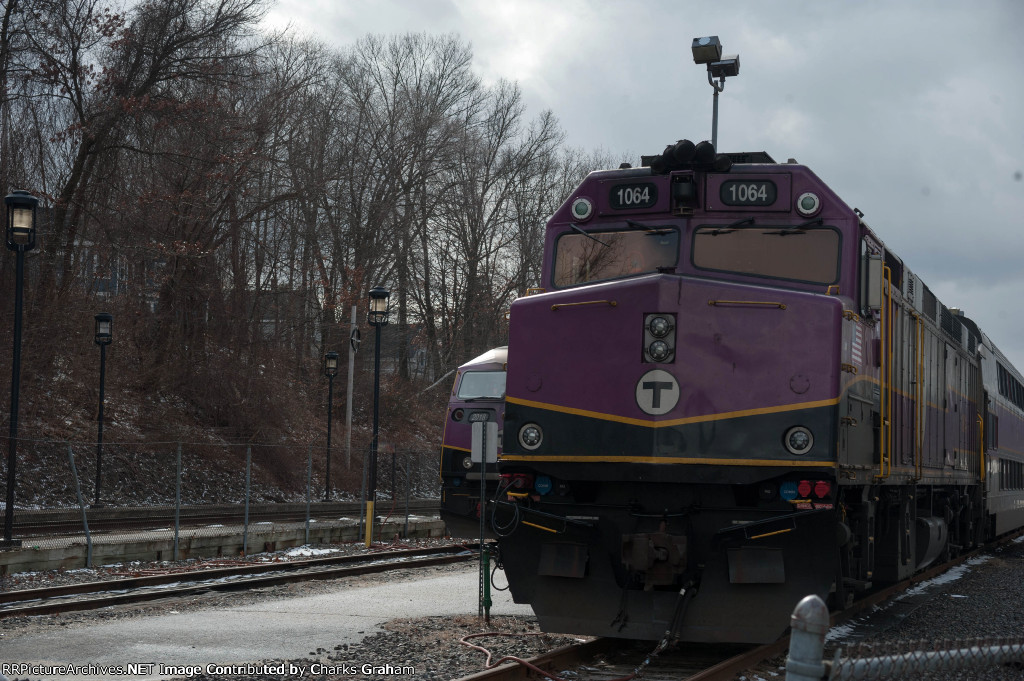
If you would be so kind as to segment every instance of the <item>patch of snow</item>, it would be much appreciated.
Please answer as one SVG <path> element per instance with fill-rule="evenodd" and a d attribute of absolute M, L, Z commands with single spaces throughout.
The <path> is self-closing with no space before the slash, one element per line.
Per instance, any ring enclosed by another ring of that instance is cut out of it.
<path fill-rule="evenodd" d="M 852 634 L 856 628 L 856 622 L 853 622 L 840 625 L 830 628 L 825 637 L 826 642 L 834 640 L 842 639 Z"/>
<path fill-rule="evenodd" d="M 320 549 L 307 546 L 293 548 L 284 554 L 289 557 L 301 557 L 320 556 L 332 553 L 338 552 L 340 549 Z"/>
<path fill-rule="evenodd" d="M 969 560 L 941 574 L 934 578 L 921 583 L 917 585 L 894 600 L 901 600 L 904 598 L 922 593 L 932 586 L 945 584 L 953 582 L 959 579 L 968 572 L 971 567 L 987 562 L 991 556 L 983 555 Z"/>
<path fill-rule="evenodd" d="M 921 594 L 934 586 L 951 583 L 961 578 L 974 566 L 987 562 L 991 556 L 982 555 L 971 559 L 957 566 L 952 568 L 932 579 L 924 581 L 892 600 L 899 601 L 907 597 Z M 852 634 L 856 630 L 857 620 L 831 628 L 826 635 L 826 642 L 844 638 Z M 871 613 L 886 609 L 889 606 L 875 607 Z M 963 595 L 951 594 L 952 598 L 968 598 Z"/>

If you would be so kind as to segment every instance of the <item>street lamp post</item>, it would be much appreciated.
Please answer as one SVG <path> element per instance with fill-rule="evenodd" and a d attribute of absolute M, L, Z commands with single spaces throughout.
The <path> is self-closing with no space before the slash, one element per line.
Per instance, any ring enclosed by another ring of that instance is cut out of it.
<path fill-rule="evenodd" d="M 738 76 L 740 63 L 739 54 L 722 56 L 722 46 L 717 36 L 694 38 L 691 48 L 695 64 L 707 64 L 708 83 L 714 88 L 713 103 L 712 145 L 717 151 L 718 95 L 724 88 L 726 77 Z M 714 78 L 718 78 L 718 83 L 715 82 Z"/>
<path fill-rule="evenodd" d="M 325 353 L 323 362 L 324 372 L 329 381 L 329 388 L 327 418 L 327 440 L 326 459 L 325 502 L 330 501 L 331 493 L 331 480 L 330 475 L 332 420 L 333 400 L 333 381 L 338 372 L 338 353 L 334 351 L 330 351 Z"/>
<path fill-rule="evenodd" d="M 388 289 L 379 286 L 369 290 L 369 302 L 368 323 L 376 328 L 375 339 L 373 418 L 373 425 L 369 469 L 369 480 L 366 507 L 366 533 L 365 544 L 367 548 L 372 544 L 373 524 L 373 511 L 375 499 L 377 480 L 377 464 L 379 413 L 379 392 L 381 327 L 387 324 L 389 311 L 388 304 L 390 293 Z"/>
<path fill-rule="evenodd" d="M 35 248 L 36 232 L 36 216 L 38 199 L 25 190 L 16 190 L 5 197 L 6 213 L 6 246 L 16 253 L 14 328 L 7 472 L 6 498 L 3 541 L 0 547 L 7 548 L 19 546 L 21 542 L 13 540 L 13 518 L 15 495 L 17 434 L 19 398 L 24 270 L 24 253 Z"/>
<path fill-rule="evenodd" d="M 112 315 L 108 313 L 97 313 L 95 317 L 95 336 L 94 341 L 100 348 L 101 353 L 100 364 L 100 378 L 96 461 L 95 492 L 94 508 L 101 508 L 101 479 L 104 408 L 105 382 L 105 358 L 106 348 L 112 341 Z"/>

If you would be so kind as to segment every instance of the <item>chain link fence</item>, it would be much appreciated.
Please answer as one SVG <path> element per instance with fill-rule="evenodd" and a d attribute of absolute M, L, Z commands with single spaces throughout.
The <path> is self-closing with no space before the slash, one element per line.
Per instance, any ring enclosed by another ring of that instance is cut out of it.
<path fill-rule="evenodd" d="M 997 668 L 1003 667 L 1015 670 L 1014 676 L 1024 679 L 1024 638 L 981 638 L 960 641 L 949 640 L 906 642 L 899 645 L 893 644 L 872 645 L 860 644 L 838 652 L 831 666 L 830 681 L 893 681 L 899 679 L 912 679 L 916 681 L 925 681 L 950 672 L 961 670 L 969 671 L 976 678 L 991 678 Z"/>
<path fill-rule="evenodd" d="M 264 526 L 304 528 L 308 539 L 311 524 L 331 522 L 362 525 L 368 491 L 365 471 L 370 452 L 347 452 L 311 446 L 228 444 L 221 445 L 178 442 L 132 443 L 104 443 L 101 454 L 93 444 L 22 440 L 18 447 L 12 537 L 33 548 L 57 548 L 87 542 L 129 543 L 174 533 L 174 557 L 178 556 L 179 539 L 222 536 L 235 530 L 243 536 L 243 554 L 263 549 L 246 541 Z M 440 495 L 437 451 L 396 450 L 386 446 L 378 452 L 375 516 L 394 522 L 404 520 L 406 533 L 410 516 L 435 515 Z M 7 490 L 6 465 L 0 473 L 0 490 Z M 0 511 L 7 513 L 0 498 Z"/>
<path fill-rule="evenodd" d="M 1000 668 L 1010 668 L 1012 678 L 1024 678 L 1024 638 L 983 638 L 959 641 L 949 640 L 893 643 L 879 645 L 859 644 L 846 651 L 837 650 L 831 660 L 823 659 L 825 635 L 829 628 L 829 613 L 823 600 L 815 595 L 804 597 L 796 607 L 791 617 L 790 647 L 786 665 L 786 681 L 926 681 L 937 678 L 995 678 L 994 671 Z M 963 676 L 949 677 L 944 674 L 962 672 Z"/>

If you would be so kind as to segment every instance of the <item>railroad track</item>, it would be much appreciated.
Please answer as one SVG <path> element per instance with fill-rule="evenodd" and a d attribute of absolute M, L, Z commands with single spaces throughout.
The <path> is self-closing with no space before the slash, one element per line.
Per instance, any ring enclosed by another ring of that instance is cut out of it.
<path fill-rule="evenodd" d="M 456 681 L 517 681 L 541 679 L 545 673 L 551 678 L 593 681 L 619 681 L 630 678 L 642 667 L 642 678 L 649 681 L 731 681 L 736 673 L 749 668 L 761 661 L 785 651 L 785 641 L 763 646 L 732 644 L 681 644 L 652 655 L 654 643 L 600 638 L 578 644 L 562 647 L 527 660 L 529 666 L 509 663 L 464 677 Z"/>
<path fill-rule="evenodd" d="M 651 654 L 655 643 L 604 639 L 599 639 L 557 649 L 528 660 L 529 664 L 544 671 L 551 678 L 578 681 L 621 681 L 628 678 L 647 660 L 642 677 L 646 681 L 732 681 L 736 676 L 788 651 L 789 637 L 785 636 L 773 643 L 760 646 L 705 644 L 677 644 L 656 655 Z M 992 544 L 967 553 L 897 584 L 870 594 L 854 603 L 851 607 L 831 613 L 830 626 L 841 624 L 895 598 L 912 587 L 932 579 L 989 549 L 994 545 L 1010 541 L 1024 533 L 1016 532 Z M 498 667 L 463 677 L 456 681 L 512 681 L 543 679 L 542 675 L 520 664 L 504 664 Z"/>
<path fill-rule="evenodd" d="M 104 507 L 86 509 L 90 531 L 143 530 L 173 526 L 176 516 L 174 507 Z M 83 529 L 80 508 L 69 507 L 55 510 L 19 510 L 15 513 L 13 529 L 15 537 L 36 536 L 56 536 L 81 533 Z M 186 527 L 220 524 L 240 524 L 244 521 L 245 511 L 243 505 L 196 505 L 182 507 L 177 515 L 180 525 Z M 306 517 L 306 505 L 302 503 L 249 505 L 249 522 L 303 522 Z M 318 502 L 310 504 L 310 517 L 319 519 L 346 516 L 358 516 L 364 507 L 359 502 Z M 430 499 L 418 499 L 409 501 L 409 510 L 418 514 L 428 513 L 436 515 L 439 509 L 439 501 Z M 400 500 L 395 507 L 395 514 L 404 515 L 405 502 Z M 388 502 L 382 501 L 378 507 L 383 511 L 390 509 Z"/>
<path fill-rule="evenodd" d="M 210 591 L 249 589 L 302 581 L 336 578 L 462 562 L 478 558 L 476 545 L 457 545 L 450 547 L 437 547 L 271 563 L 251 564 L 197 570 L 35 589 L 0 592 L 0 617 L 29 616 L 96 609 L 120 604 L 135 603 Z"/>

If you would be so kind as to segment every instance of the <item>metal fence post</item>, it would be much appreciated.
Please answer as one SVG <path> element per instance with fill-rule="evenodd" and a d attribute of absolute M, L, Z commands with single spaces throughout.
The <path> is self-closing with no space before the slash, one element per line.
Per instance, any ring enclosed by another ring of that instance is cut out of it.
<path fill-rule="evenodd" d="M 305 517 L 305 537 L 304 544 L 310 545 L 310 520 L 311 498 L 312 460 L 312 444 L 310 444 L 308 449 L 307 466 L 306 510 Z"/>
<path fill-rule="evenodd" d="M 366 512 L 367 493 L 368 461 L 368 452 L 364 452 L 363 459 L 362 484 L 360 500 L 360 513 L 359 536 L 364 536 L 365 532 Z"/>
<path fill-rule="evenodd" d="M 409 535 L 408 533 L 409 527 L 410 505 L 411 482 L 410 471 L 410 462 L 411 454 L 407 454 L 405 464 L 405 483 L 406 490 L 405 499 L 405 523 L 403 535 L 403 538 L 408 539 Z"/>
<path fill-rule="evenodd" d="M 243 556 L 248 556 L 248 551 L 247 545 L 248 537 L 250 494 L 251 466 L 251 446 L 247 446 L 246 455 L 245 484 L 245 497 L 244 516 L 243 539 Z"/>
<path fill-rule="evenodd" d="M 83 527 L 87 546 L 86 565 L 87 568 L 92 568 L 92 546 L 91 535 L 89 530 L 86 509 L 83 498 L 81 493 L 80 484 L 74 460 L 72 446 L 68 442 L 68 458 L 77 498 L 81 511 Z"/>
<path fill-rule="evenodd" d="M 179 544 L 180 522 L 181 496 L 182 474 L 182 446 L 180 442 L 177 444 L 176 459 L 176 482 L 174 518 L 174 532 L 173 561 L 179 560 Z"/>
<path fill-rule="evenodd" d="M 827 606 L 818 595 L 810 595 L 803 598 L 796 606 L 791 616 L 791 631 L 789 652 L 786 664 L 786 681 L 820 681 L 825 678 L 826 672 L 823 657 L 825 635 L 829 628 L 829 616 Z"/>

